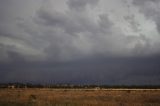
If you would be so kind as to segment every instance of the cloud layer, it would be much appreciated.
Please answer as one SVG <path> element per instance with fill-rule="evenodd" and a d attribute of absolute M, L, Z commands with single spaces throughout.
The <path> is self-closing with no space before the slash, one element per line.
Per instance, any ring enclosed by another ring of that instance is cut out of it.
<path fill-rule="evenodd" d="M 31 0 L 27 1 L 21 1 L 17 0 L 13 1 L 8 0 L 1 3 L 1 24 L 0 28 L 1 38 L 0 45 L 1 43 L 1 60 L 11 59 L 12 57 L 9 55 L 16 54 L 23 57 L 27 60 L 44 60 L 50 58 L 56 61 L 62 60 L 74 59 L 85 56 L 98 55 L 96 54 L 104 55 L 127 56 L 132 56 L 153 55 L 159 53 L 159 38 L 158 34 L 159 24 L 158 15 L 149 15 L 152 14 L 156 14 L 159 9 L 155 9 L 151 7 L 148 7 L 147 3 L 151 3 L 153 5 L 158 5 L 157 1 L 134 0 L 133 4 L 142 6 L 138 9 L 144 13 L 144 15 L 140 12 L 129 2 L 131 4 L 127 4 L 127 2 L 116 4 L 114 2 L 109 4 L 102 0 L 78 0 L 50 1 L 41 1 L 35 2 Z M 114 10 L 108 10 L 108 8 L 103 7 L 104 2 L 107 5 L 112 5 Z M 149 25 L 144 27 L 143 23 L 140 23 L 141 19 Z M 141 30 L 146 30 L 151 28 L 149 33 Z M 121 5 L 126 5 L 122 9 Z M 59 8 L 55 7 L 58 3 Z M 119 13 L 122 15 L 118 17 Z M 111 11 L 115 11 L 112 14 Z M 156 31 L 154 27 L 157 27 Z M 119 8 L 122 10 L 117 10 Z"/>
<path fill-rule="evenodd" d="M 134 61 L 140 62 L 148 61 L 157 58 L 156 63 L 157 64 L 159 63 L 160 43 L 160 14 L 160 1 L 158 0 L 86 0 L 35 0 L 37 1 L 29 0 L 2 0 L 0 3 L 0 56 L 1 70 L 10 70 L 6 72 L 0 72 L 4 74 L 3 80 L 9 79 L 13 79 L 18 76 L 18 73 L 28 73 L 29 77 L 31 73 L 35 77 L 39 69 L 40 75 L 36 76 L 40 81 L 45 69 L 45 73 L 60 74 L 65 76 L 66 72 L 63 70 L 70 70 L 69 73 L 73 74 L 73 78 L 68 79 L 72 81 L 82 70 L 91 70 L 85 73 L 95 73 L 93 77 L 98 73 L 98 69 L 102 73 L 98 79 L 104 82 L 106 81 L 102 74 L 114 76 L 114 74 L 118 72 L 123 73 L 122 76 L 116 75 L 115 74 L 115 79 L 119 78 L 124 82 L 128 83 L 136 77 L 136 73 L 142 68 L 142 73 L 145 69 L 147 74 L 154 68 L 152 62 L 141 65 L 136 64 L 137 68 L 133 68 L 134 64 L 131 62 L 135 57 Z M 154 77 L 146 75 L 137 78 L 141 79 L 142 83 L 149 80 L 152 82 L 158 82 L 159 75 L 158 69 L 160 68 L 156 66 L 154 73 L 158 74 L 158 76 Z M 96 61 L 97 57 L 99 59 L 96 71 L 92 63 L 87 67 L 82 63 L 89 59 L 90 61 Z M 81 70 L 79 70 L 76 68 L 71 68 L 71 62 L 76 61 Z M 133 70 L 133 78 L 128 81 L 124 81 L 124 76 L 130 76 Z M 55 68 L 58 63 L 61 64 L 70 64 L 67 66 L 56 69 Z M 114 72 L 110 74 L 110 71 L 114 65 L 118 67 L 122 67 L 123 71 L 113 67 Z M 22 69 L 18 64 L 25 64 L 30 66 L 24 66 L 24 68 L 31 67 L 28 69 Z M 83 75 L 84 74 L 79 74 L 79 79 L 77 79 L 77 82 L 83 80 Z M 100 67 L 100 63 L 107 60 L 108 62 Z M 123 60 L 123 63 L 117 63 L 118 60 Z M 14 63 L 15 67 L 11 69 L 7 67 L 13 66 Z M 46 68 L 39 68 L 40 64 Z M 109 66 L 111 60 L 115 61 Z M 94 82 L 92 78 L 87 80 L 93 82 Z M 49 67 L 52 63 L 54 67 Z M 85 80 L 89 75 L 85 76 Z M 149 67 L 145 68 L 146 64 Z M 67 79 L 63 78 L 62 81 Z M 56 71 L 50 71 L 52 70 L 58 70 Z M 124 66 L 126 64 L 129 66 Z M 46 65 L 46 63 L 50 64 Z M 30 71 L 35 70 L 37 71 Z"/>

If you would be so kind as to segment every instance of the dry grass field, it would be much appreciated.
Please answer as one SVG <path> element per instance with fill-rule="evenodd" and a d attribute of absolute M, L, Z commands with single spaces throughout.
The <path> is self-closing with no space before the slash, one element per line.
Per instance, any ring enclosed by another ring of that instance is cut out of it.
<path fill-rule="evenodd" d="M 108 89 L 101 89 L 97 90 L 93 89 L 43 89 L 33 88 L 29 88 L 27 89 L 0 89 L 0 106 L 160 106 L 160 90 L 142 90 L 120 89 L 115 89 L 117 90 L 112 89 L 106 90 Z"/>

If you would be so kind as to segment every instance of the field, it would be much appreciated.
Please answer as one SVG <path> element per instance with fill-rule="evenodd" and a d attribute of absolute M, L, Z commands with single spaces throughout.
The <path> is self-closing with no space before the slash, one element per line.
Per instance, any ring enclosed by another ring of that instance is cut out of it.
<path fill-rule="evenodd" d="M 160 90 L 158 89 L 147 89 L 149 90 L 141 89 L 43 89 L 33 88 L 13 89 L 9 89 L 5 88 L 7 89 L 0 89 L 0 106 L 160 106 Z"/>

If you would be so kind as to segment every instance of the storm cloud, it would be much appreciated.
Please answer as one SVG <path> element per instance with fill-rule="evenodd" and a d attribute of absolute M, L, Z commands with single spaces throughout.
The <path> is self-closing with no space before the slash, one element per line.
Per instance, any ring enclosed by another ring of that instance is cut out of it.
<path fill-rule="evenodd" d="M 0 76 L 1 82 L 14 81 L 20 81 L 25 82 L 29 81 L 33 82 L 58 83 L 84 83 L 107 84 L 159 84 L 160 78 L 160 67 L 157 65 L 160 64 L 160 19 L 159 21 L 160 4 L 159 0 L 60 0 L 26 0 L 1 0 L 0 3 Z"/>

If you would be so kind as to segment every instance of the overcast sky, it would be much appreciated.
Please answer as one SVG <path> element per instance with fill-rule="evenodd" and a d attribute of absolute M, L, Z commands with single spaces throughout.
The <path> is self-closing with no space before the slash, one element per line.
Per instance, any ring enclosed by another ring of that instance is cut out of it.
<path fill-rule="evenodd" d="M 86 84 L 150 84 L 155 85 L 160 84 L 160 0 L 0 0 L 0 82 L 24 82 L 47 83 L 63 83 Z"/>

